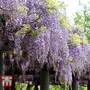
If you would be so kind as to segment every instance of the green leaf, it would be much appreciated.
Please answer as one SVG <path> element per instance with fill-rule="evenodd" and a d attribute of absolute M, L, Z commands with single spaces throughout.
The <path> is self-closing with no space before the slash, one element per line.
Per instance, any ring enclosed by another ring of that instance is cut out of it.
<path fill-rule="evenodd" d="M 64 14 L 60 14 L 62 15 L 59 15 L 58 19 L 60 23 L 60 25 L 70 31 L 71 31 L 72 28 L 67 18 Z"/>
<path fill-rule="evenodd" d="M 17 10 L 19 13 L 23 13 L 27 11 L 28 9 L 25 5 L 21 4 L 17 9 Z"/>
<path fill-rule="evenodd" d="M 30 29 L 31 28 L 29 24 L 24 24 L 21 26 L 21 30 L 17 31 L 16 34 L 17 36 L 22 35 L 27 33 Z"/>
<path fill-rule="evenodd" d="M 65 6 L 64 2 L 62 2 L 59 0 L 45 0 L 45 3 L 47 8 L 49 12 L 53 12 L 55 10 L 62 8 L 66 7 Z"/>

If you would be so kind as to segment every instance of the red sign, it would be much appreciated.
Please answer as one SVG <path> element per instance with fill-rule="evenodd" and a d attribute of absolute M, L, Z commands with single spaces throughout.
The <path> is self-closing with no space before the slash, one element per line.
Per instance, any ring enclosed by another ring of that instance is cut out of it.
<path fill-rule="evenodd" d="M 12 76 L 3 76 L 1 77 L 2 81 L 2 86 L 8 88 L 6 87 L 10 88 L 12 85 Z"/>

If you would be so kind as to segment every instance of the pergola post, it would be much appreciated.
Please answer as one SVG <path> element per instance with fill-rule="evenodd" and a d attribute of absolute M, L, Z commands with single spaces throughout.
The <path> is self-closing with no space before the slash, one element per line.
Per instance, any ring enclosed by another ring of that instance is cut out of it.
<path fill-rule="evenodd" d="M 74 75 L 76 76 L 72 75 L 72 90 L 78 90 L 79 84 L 79 82 L 77 80 L 76 75 Z"/>
<path fill-rule="evenodd" d="M 38 74 L 34 75 L 34 90 L 38 90 L 38 80 L 37 77 L 38 79 L 37 75 Z"/>
<path fill-rule="evenodd" d="M 49 71 L 47 67 L 47 65 L 46 63 L 40 73 L 40 90 L 49 90 Z"/>
<path fill-rule="evenodd" d="M 3 68 L 3 61 L 2 54 L 4 53 L 0 52 L 0 78 L 2 76 Z M 0 90 L 3 90 L 2 83 L 1 79 L 0 82 Z"/>
<path fill-rule="evenodd" d="M 90 90 L 90 80 L 88 80 L 87 90 Z"/>

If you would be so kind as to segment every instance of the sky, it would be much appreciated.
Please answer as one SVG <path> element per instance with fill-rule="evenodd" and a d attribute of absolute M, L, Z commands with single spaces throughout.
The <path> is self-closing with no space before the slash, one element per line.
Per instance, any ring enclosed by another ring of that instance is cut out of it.
<path fill-rule="evenodd" d="M 76 11 L 78 11 L 80 7 L 79 2 L 80 1 L 82 5 L 83 4 L 87 4 L 88 2 L 89 1 L 90 3 L 90 0 L 67 0 L 63 0 L 67 6 L 66 11 L 66 13 L 72 23 L 73 21 L 73 15 L 74 15 Z"/>

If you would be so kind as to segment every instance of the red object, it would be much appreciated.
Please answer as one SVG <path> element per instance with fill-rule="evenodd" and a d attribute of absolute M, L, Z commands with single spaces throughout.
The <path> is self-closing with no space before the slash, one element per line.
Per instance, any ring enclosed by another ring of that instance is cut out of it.
<path fill-rule="evenodd" d="M 12 78 L 13 80 L 12 76 L 1 76 L 2 84 L 3 87 L 8 88 L 6 87 L 11 88 L 12 86 Z"/>

